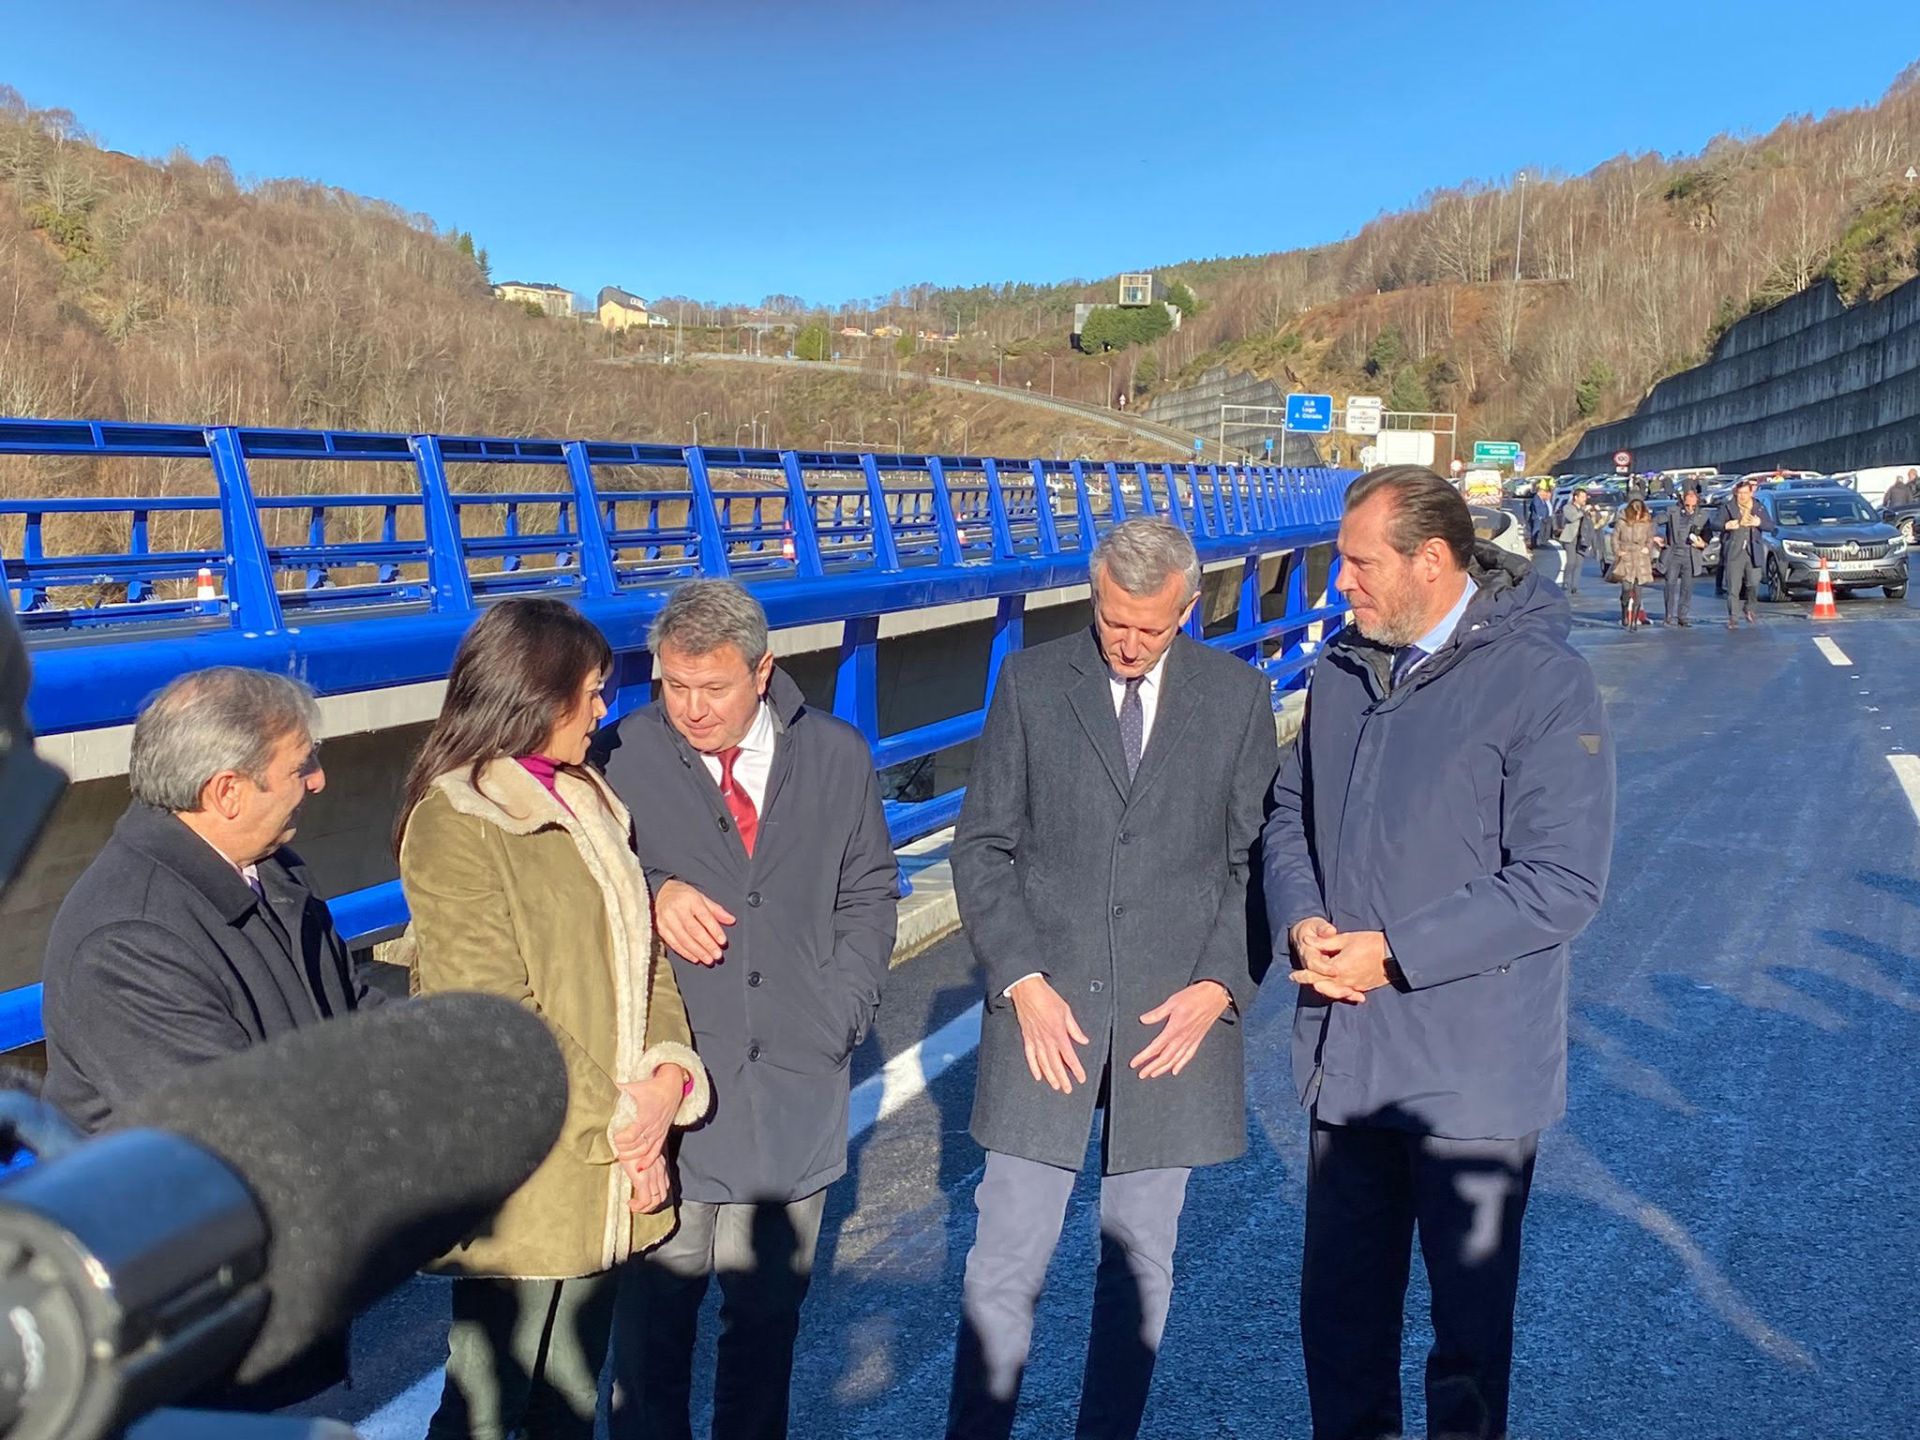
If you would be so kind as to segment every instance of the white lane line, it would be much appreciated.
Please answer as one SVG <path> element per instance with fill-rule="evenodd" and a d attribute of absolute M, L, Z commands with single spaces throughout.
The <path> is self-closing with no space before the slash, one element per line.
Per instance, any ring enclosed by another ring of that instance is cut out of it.
<path fill-rule="evenodd" d="M 882 1069 L 851 1088 L 848 1132 L 855 1139 L 923 1093 L 929 1084 L 978 1047 L 984 1006 L 980 1001 L 924 1039 L 886 1061 Z M 444 1371 L 438 1366 L 354 1427 L 361 1440 L 411 1440 L 423 1433 L 440 1398 L 444 1381 Z M 1915 761 L 1916 785 L 1920 785 L 1920 757 L 1894 757 Z"/>
<path fill-rule="evenodd" d="M 1824 636 L 1814 637 L 1813 643 L 1830 664 L 1836 667 L 1846 667 L 1853 663 L 1834 641 Z"/>
<path fill-rule="evenodd" d="M 926 1086 L 978 1046 L 984 1003 L 978 1002 L 929 1036 L 888 1060 L 880 1071 L 853 1087 L 850 1098 L 849 1135 L 856 1138 L 925 1091 Z"/>
<path fill-rule="evenodd" d="M 1908 754 L 1889 754 L 1887 759 L 1890 766 L 1916 816 L 1916 820 L 1920 820 L 1920 755 Z"/>

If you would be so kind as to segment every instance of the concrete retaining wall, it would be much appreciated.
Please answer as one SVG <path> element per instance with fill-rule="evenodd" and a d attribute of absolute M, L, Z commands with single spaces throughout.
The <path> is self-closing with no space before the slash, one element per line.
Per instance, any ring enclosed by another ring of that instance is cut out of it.
<path fill-rule="evenodd" d="M 1221 404 L 1284 407 L 1285 394 L 1274 382 L 1247 372 L 1230 372 L 1223 366 L 1208 370 L 1194 386 L 1156 395 L 1141 412 L 1151 419 L 1212 440 L 1220 434 Z M 1309 437 L 1288 434 L 1285 458 L 1277 462 L 1294 466 L 1315 466 L 1323 463 L 1316 445 Z M 1260 456 L 1264 431 L 1235 424 L 1236 415 L 1228 415 L 1227 444 Z M 1271 428 L 1279 449 L 1281 429 L 1276 422 Z M 1244 421 L 1252 418 L 1241 414 L 1237 418 Z"/>
<path fill-rule="evenodd" d="M 1564 474 L 1609 470 L 1614 451 L 1632 451 L 1636 471 L 1711 464 L 1731 473 L 1779 467 L 1833 472 L 1920 461 L 1920 279 L 1874 302 L 1848 308 L 1828 281 L 1735 324 L 1722 338 L 1711 361 L 1658 383 L 1632 417 L 1589 430 L 1559 468 Z"/>

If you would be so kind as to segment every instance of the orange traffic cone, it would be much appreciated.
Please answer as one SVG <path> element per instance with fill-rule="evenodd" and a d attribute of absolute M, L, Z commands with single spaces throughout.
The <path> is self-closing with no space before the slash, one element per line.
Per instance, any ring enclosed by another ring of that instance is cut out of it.
<path fill-rule="evenodd" d="M 792 562 L 797 561 L 797 553 L 790 521 L 784 527 L 782 546 L 782 556 L 785 561 Z"/>
<path fill-rule="evenodd" d="M 218 600 L 218 595 L 210 567 L 203 566 L 198 569 L 196 584 L 196 599 L 201 602 Z"/>
<path fill-rule="evenodd" d="M 1815 599 L 1811 615 L 1813 620 L 1834 620 L 1839 618 L 1827 562 L 1823 557 L 1820 564 Z"/>

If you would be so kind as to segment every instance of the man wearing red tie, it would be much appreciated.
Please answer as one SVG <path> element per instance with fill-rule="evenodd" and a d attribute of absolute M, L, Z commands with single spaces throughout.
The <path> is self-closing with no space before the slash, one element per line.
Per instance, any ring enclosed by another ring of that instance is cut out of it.
<path fill-rule="evenodd" d="M 686 1440 L 697 1317 L 711 1275 L 718 1275 L 722 1298 L 712 1434 L 715 1440 L 785 1436 L 793 1350 L 828 1186 L 847 1169 L 849 1059 L 874 1017 L 895 938 L 896 868 L 869 749 L 856 729 L 806 704 L 798 686 L 773 663 L 764 613 L 744 588 L 726 581 L 687 581 L 677 587 L 649 632 L 659 680 L 658 699 L 602 735 L 606 777 L 635 816 L 635 842 L 700 1055 L 712 1080 L 715 1108 L 704 1124 L 681 1134 L 676 1161 L 681 1223 L 672 1238 L 632 1262 L 622 1277 L 615 1319 L 612 1440 Z"/>

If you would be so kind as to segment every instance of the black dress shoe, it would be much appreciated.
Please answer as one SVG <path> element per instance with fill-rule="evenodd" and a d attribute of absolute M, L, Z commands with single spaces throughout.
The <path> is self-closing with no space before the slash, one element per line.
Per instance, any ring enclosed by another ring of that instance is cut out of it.
<path fill-rule="evenodd" d="M 1676 623 L 1681 627 L 1690 628 L 1692 622 L 1687 617 L 1680 617 Z"/>

